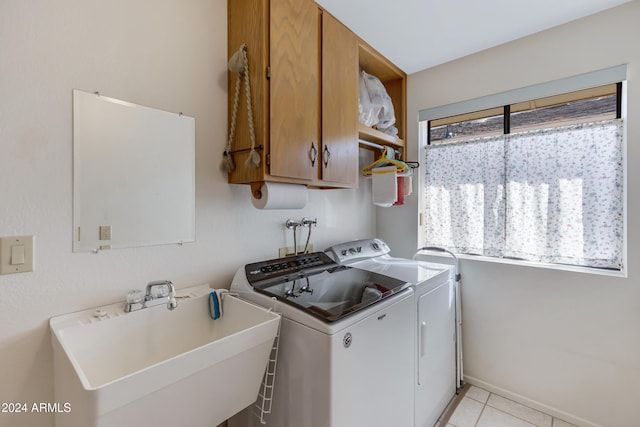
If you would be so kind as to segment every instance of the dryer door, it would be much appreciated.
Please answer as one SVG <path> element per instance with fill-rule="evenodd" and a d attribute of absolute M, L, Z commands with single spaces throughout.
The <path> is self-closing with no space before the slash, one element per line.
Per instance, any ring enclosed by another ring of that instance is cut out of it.
<path fill-rule="evenodd" d="M 418 316 L 416 357 L 417 363 L 415 399 L 415 427 L 432 427 L 446 407 L 448 403 L 455 394 L 456 388 L 455 329 L 455 295 L 451 281 L 447 281 L 439 286 L 421 295 L 417 294 L 418 301 L 417 312 Z"/>

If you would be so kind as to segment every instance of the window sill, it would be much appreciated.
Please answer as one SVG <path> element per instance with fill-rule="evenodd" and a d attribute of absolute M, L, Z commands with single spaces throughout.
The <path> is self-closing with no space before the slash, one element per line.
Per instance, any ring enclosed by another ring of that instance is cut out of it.
<path fill-rule="evenodd" d="M 628 278 L 626 270 L 609 270 L 582 266 L 578 266 L 537 262 L 505 258 L 501 258 L 467 254 L 455 254 L 459 260 L 468 260 L 518 266 L 525 267 L 530 267 L 579 273 L 598 275 L 621 278 Z M 429 256 L 432 260 L 435 257 L 451 258 L 444 255 L 430 253 Z"/>

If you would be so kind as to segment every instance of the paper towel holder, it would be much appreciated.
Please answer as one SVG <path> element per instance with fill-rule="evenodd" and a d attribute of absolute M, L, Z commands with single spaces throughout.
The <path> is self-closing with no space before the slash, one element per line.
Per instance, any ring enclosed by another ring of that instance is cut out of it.
<path fill-rule="evenodd" d="M 251 198 L 253 206 L 259 209 L 302 209 L 308 203 L 308 187 L 303 184 L 294 184 L 286 182 L 272 181 L 262 181 L 260 182 L 254 182 L 250 183 Z"/>
<path fill-rule="evenodd" d="M 267 183 L 264 181 L 260 181 L 256 182 L 251 182 L 250 185 L 251 192 L 254 198 L 257 199 L 261 199 L 263 195 L 262 192 L 262 187 Z"/>
<path fill-rule="evenodd" d="M 254 182 L 250 183 L 251 192 L 254 198 L 257 199 L 261 199 L 262 197 L 262 186 L 263 186 L 265 182 L 263 181 L 259 181 L 261 182 Z"/>

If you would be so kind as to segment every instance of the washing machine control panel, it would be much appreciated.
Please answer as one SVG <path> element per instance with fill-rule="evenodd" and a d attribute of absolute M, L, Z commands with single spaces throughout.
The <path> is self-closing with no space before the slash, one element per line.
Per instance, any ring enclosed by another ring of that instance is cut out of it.
<path fill-rule="evenodd" d="M 323 270 L 337 264 L 324 253 L 320 252 L 303 254 L 249 264 L 245 265 L 245 270 L 248 281 L 252 284 L 266 280 L 280 279 L 286 281 L 289 277 L 294 278 L 298 276 L 312 274 L 316 271 Z"/>
<path fill-rule="evenodd" d="M 329 252 L 333 259 L 340 264 L 351 262 L 358 260 L 375 257 L 389 253 L 390 249 L 386 243 L 380 239 L 374 238 L 354 241 L 332 246 L 329 250 Z"/>

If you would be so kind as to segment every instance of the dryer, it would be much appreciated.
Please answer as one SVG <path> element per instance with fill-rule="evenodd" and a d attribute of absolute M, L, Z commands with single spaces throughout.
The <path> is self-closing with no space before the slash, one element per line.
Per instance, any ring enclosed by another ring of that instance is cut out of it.
<path fill-rule="evenodd" d="M 459 385 L 458 380 L 456 354 L 457 347 L 455 270 L 452 265 L 390 257 L 390 247 L 380 239 L 365 239 L 332 246 L 327 251 L 334 260 L 342 265 L 349 266 L 395 278 L 401 281 L 410 283 L 414 289 L 413 302 L 413 347 L 414 427 L 433 427 L 456 393 Z"/>

